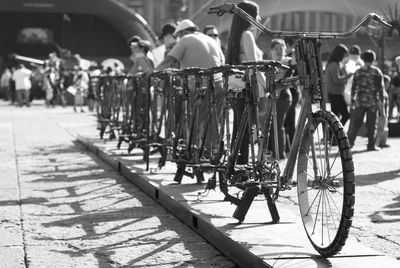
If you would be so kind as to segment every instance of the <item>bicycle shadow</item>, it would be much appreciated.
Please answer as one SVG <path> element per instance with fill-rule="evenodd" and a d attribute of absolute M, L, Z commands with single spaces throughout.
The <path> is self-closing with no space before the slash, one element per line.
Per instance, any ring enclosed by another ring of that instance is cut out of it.
<path fill-rule="evenodd" d="M 192 180 L 185 176 L 181 184 L 177 184 L 172 181 L 173 173 L 170 169 L 166 170 L 164 169 L 155 174 L 147 174 L 143 172 L 138 172 L 146 176 L 143 178 L 153 185 L 157 185 L 157 188 L 183 205 L 188 207 L 191 212 L 195 215 L 201 215 L 201 218 L 215 225 L 219 230 L 242 246 L 249 249 L 259 251 L 259 247 L 266 247 L 268 252 L 268 247 L 274 248 L 271 254 L 258 254 L 260 258 L 271 259 L 277 258 L 281 263 L 280 256 L 290 254 L 284 262 L 294 264 L 300 259 L 306 259 L 305 263 L 311 263 L 316 264 L 320 267 L 332 267 L 327 264 L 328 260 L 318 255 L 313 255 L 314 250 L 310 249 L 309 241 L 292 243 L 294 240 L 270 240 L 260 239 L 260 236 L 255 240 L 250 237 L 237 240 L 235 236 L 232 236 L 232 232 L 238 232 L 245 233 L 252 232 L 254 228 L 263 228 L 261 232 L 267 234 L 276 230 L 275 224 L 273 225 L 268 221 L 270 217 L 267 213 L 260 222 L 258 217 L 255 222 L 251 217 L 239 225 L 237 221 L 231 217 L 236 206 L 224 205 L 229 202 L 223 202 L 224 198 L 223 193 L 217 191 L 207 198 L 203 200 L 197 200 L 198 193 L 204 191 L 205 183 L 201 184 L 197 184 Z M 108 156 L 121 162 L 123 166 L 135 166 L 139 164 L 143 168 L 143 163 L 136 161 L 129 161 L 115 153 Z M 292 229 L 297 227 L 297 222 L 289 221 L 277 223 L 281 228 L 285 225 Z M 263 206 L 262 211 L 268 211 L 267 202 L 263 198 L 259 198 L 253 202 L 258 203 L 263 202 Z M 252 205 L 249 209 L 259 213 L 260 206 L 257 208 Z M 216 204 L 223 204 L 222 206 L 217 206 L 217 209 L 208 209 Z M 150 166 L 155 165 L 155 161 L 151 161 Z M 302 229 L 295 229 L 301 231 L 295 231 L 301 233 Z M 173 170 L 176 171 L 176 166 L 173 166 Z M 294 260 L 288 261 L 289 257 Z"/>
<path fill-rule="evenodd" d="M 394 202 L 383 207 L 384 209 L 377 211 L 376 211 L 368 216 L 371 220 L 371 222 L 379 224 L 386 223 L 393 223 L 400 222 L 400 196 L 393 198 Z"/>
<path fill-rule="evenodd" d="M 393 180 L 400 177 L 400 170 L 392 170 L 394 171 L 390 171 L 377 173 L 362 175 L 357 175 L 355 176 L 356 186 L 365 186 L 375 184 L 377 184 L 381 182 L 389 180 Z"/>
<path fill-rule="evenodd" d="M 36 156 L 37 164 L 23 170 L 23 183 L 36 188 L 28 193 L 32 196 L 23 199 L 27 220 L 34 219 L 31 229 L 37 229 L 28 234 L 28 239 L 35 241 L 40 245 L 47 244 L 53 245 L 51 251 L 55 254 L 64 254 L 77 261 L 90 255 L 96 259 L 98 267 L 105 268 L 120 266 L 144 265 L 151 259 L 161 256 L 167 252 L 182 251 L 191 258 L 186 260 L 168 258 L 159 260 L 156 265 L 179 266 L 186 266 L 185 262 L 194 264 L 199 260 L 205 260 L 211 266 L 217 263 L 223 263 L 230 268 L 232 264 L 219 254 L 208 260 L 205 247 L 210 246 L 205 242 L 196 242 L 193 232 L 182 223 L 172 217 L 162 208 L 149 199 L 145 193 L 137 189 L 117 172 L 93 155 L 81 154 L 82 146 L 76 143 L 69 148 L 50 147 L 43 149 L 34 148 L 30 154 L 25 152 L 23 157 Z M 45 221 L 39 223 L 38 216 Z M 10 203 L 6 201 L 1 205 L 6 205 Z M 150 225 L 154 221 L 159 223 Z"/>

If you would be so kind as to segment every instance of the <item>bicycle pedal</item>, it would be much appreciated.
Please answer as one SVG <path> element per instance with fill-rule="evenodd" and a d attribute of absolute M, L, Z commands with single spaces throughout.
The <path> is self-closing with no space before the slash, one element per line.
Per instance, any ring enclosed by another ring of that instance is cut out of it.
<path fill-rule="evenodd" d="M 216 179 L 217 178 L 213 177 L 209 179 L 205 188 L 207 190 L 215 190 L 216 188 Z"/>
<path fill-rule="evenodd" d="M 160 168 L 150 168 L 150 174 L 156 174 L 157 172 L 158 170 L 159 172 Z"/>

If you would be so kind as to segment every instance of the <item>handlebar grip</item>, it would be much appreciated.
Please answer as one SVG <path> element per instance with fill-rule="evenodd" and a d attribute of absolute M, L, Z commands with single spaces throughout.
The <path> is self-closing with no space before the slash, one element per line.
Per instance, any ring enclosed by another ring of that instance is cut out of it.
<path fill-rule="evenodd" d="M 218 7 L 213 7 L 209 8 L 208 12 L 206 13 L 210 14 L 213 14 L 218 13 L 219 9 L 219 5 Z"/>
<path fill-rule="evenodd" d="M 386 27 L 391 28 L 392 26 L 391 24 L 385 21 L 383 17 L 375 13 L 374 14 L 374 15 L 372 19 L 374 21 L 381 24 Z"/>

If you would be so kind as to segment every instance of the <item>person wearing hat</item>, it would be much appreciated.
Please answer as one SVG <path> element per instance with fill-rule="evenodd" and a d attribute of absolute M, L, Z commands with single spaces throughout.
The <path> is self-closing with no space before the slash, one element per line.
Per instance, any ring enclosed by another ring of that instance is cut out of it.
<path fill-rule="evenodd" d="M 221 40 L 219 39 L 219 35 L 217 27 L 214 25 L 206 25 L 203 30 L 203 33 L 208 36 L 209 36 L 215 40 L 221 48 L 224 53 L 225 49 L 223 46 L 222 47 Z"/>
<path fill-rule="evenodd" d="M 225 58 L 221 49 L 221 48 L 214 39 L 198 31 L 198 27 L 189 19 L 185 19 L 178 24 L 175 30 L 174 35 L 179 37 L 178 41 L 172 49 L 158 66 L 156 70 L 163 70 L 170 67 L 176 60 L 179 61 L 182 69 L 191 67 L 210 68 L 222 65 L 225 63 Z M 215 85 L 217 116 L 221 113 L 221 107 L 223 107 L 222 75 L 215 76 Z M 202 111 L 199 116 L 200 124 L 195 131 L 196 135 L 200 133 L 200 129 L 204 129 L 204 125 L 206 117 L 207 106 L 208 104 L 205 99 L 201 104 L 199 110 Z M 218 138 L 215 128 L 211 128 L 212 133 L 207 135 L 208 139 L 207 144 L 210 144 L 210 140 L 214 140 Z M 189 84 L 194 89 L 194 79 L 190 79 Z M 196 140 L 200 137 L 193 137 Z M 211 148 L 212 150 L 216 148 Z"/>
<path fill-rule="evenodd" d="M 143 72 L 148 74 L 153 72 L 154 68 L 154 59 L 150 55 L 151 44 L 148 40 L 144 40 L 137 36 L 133 36 L 128 42 L 132 53 L 130 58 L 133 64 L 129 72 L 129 73 L 134 74 L 139 72 Z"/>
<path fill-rule="evenodd" d="M 157 70 L 162 70 L 169 67 L 171 63 L 177 60 L 181 63 L 181 68 L 193 67 L 208 68 L 222 65 L 225 61 L 225 58 L 220 47 L 218 45 L 214 39 L 198 31 L 197 27 L 190 19 L 185 19 L 178 24 L 173 34 L 174 36 L 178 36 L 179 40 L 173 48 L 167 55 L 157 68 Z"/>

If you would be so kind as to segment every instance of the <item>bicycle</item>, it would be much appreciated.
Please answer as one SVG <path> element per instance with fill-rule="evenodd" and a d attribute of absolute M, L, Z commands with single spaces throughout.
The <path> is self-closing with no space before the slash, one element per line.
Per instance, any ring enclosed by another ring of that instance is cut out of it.
<path fill-rule="evenodd" d="M 281 190 L 289 190 L 296 184 L 301 216 L 306 233 L 312 245 L 322 256 L 327 257 L 337 254 L 345 244 L 352 222 L 355 200 L 354 167 L 351 150 L 348 139 L 339 120 L 336 115 L 326 109 L 326 105 L 321 95 L 323 89 L 322 80 L 322 64 L 320 56 L 320 40 L 327 39 L 347 38 L 372 21 L 391 27 L 379 15 L 372 13 L 363 18 L 359 23 L 346 32 L 342 33 L 318 32 L 295 32 L 270 30 L 234 4 L 228 3 L 219 6 L 210 8 L 209 13 L 221 16 L 226 13 L 233 13 L 254 25 L 263 32 L 278 37 L 291 37 L 295 39 L 295 55 L 298 74 L 298 81 L 303 90 L 303 100 L 295 134 L 284 170 L 281 175 L 278 159 L 271 161 L 265 158 L 262 152 L 263 146 L 259 146 L 256 158 L 253 145 L 251 149 L 251 162 L 249 169 L 235 169 L 235 160 L 245 127 L 252 122 L 251 116 L 242 116 L 239 131 L 232 147 L 232 151 L 225 170 L 219 172 L 221 181 L 227 186 L 231 185 L 245 190 L 243 197 L 239 199 L 234 197 L 229 200 L 238 205 L 237 210 L 242 210 L 239 216 L 244 216 L 255 195 L 262 193 L 269 193 L 271 198 L 270 203 L 274 206 Z M 269 113 L 267 122 L 276 121 L 276 107 L 274 102 L 279 91 L 279 85 L 288 82 L 287 80 L 276 81 L 273 72 L 267 72 L 267 90 L 272 98 L 272 103 Z M 279 222 L 279 215 L 274 207 L 270 211 L 274 222 Z M 297 158 L 297 183 L 292 179 Z M 319 104 L 319 110 L 313 111 L 313 103 Z M 272 131 L 276 136 L 276 128 Z M 245 101 L 250 102 L 251 96 Z"/>

